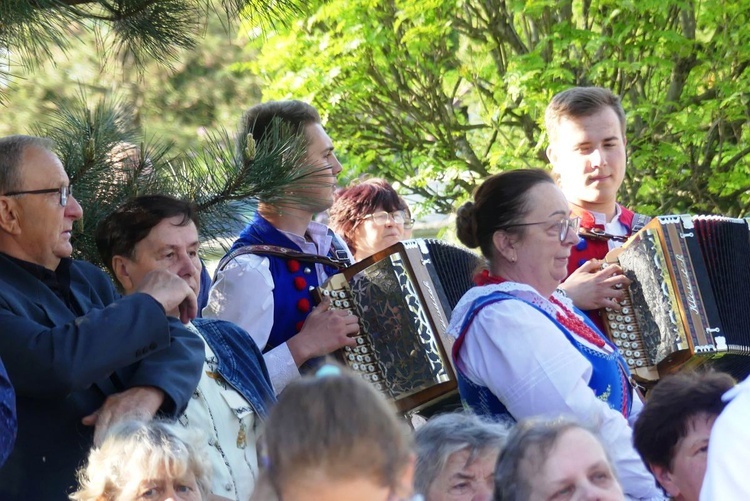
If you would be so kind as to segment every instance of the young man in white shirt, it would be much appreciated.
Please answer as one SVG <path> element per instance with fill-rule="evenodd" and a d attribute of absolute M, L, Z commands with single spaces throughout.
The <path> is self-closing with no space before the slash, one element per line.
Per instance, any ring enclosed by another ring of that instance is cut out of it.
<path fill-rule="evenodd" d="M 309 360 L 326 355 L 346 346 L 355 346 L 356 342 L 350 336 L 358 332 L 358 318 L 341 310 L 331 310 L 328 299 L 314 308 L 311 289 L 322 284 L 326 278 L 351 261 L 351 254 L 343 241 L 327 227 L 312 220 L 315 214 L 326 210 L 332 205 L 337 176 L 343 168 L 334 154 L 333 143 L 321 125 L 318 113 L 311 105 L 298 101 L 265 102 L 248 110 L 242 118 L 240 137 L 253 144 L 252 152 L 280 147 L 289 132 L 302 140 L 306 150 L 295 165 L 279 165 L 279 175 L 285 175 L 284 169 L 299 169 L 302 175 L 288 185 L 283 195 L 272 200 L 260 199 L 256 216 L 242 232 L 230 251 L 219 265 L 203 316 L 230 320 L 247 330 L 263 352 L 276 393 L 280 393 L 287 383 L 299 376 L 299 368 Z"/>

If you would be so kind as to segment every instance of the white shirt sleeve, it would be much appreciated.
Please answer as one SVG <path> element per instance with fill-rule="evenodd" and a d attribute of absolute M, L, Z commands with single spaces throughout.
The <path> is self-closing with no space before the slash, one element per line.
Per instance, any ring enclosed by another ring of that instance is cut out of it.
<path fill-rule="evenodd" d="M 717 418 L 712 429 L 710 437 L 706 472 L 700 495 L 700 501 L 750 500 L 750 483 L 748 479 L 748 465 L 750 465 L 750 407 L 750 378 L 728 392 L 727 396 L 736 395 Z"/>
<path fill-rule="evenodd" d="M 532 307 L 520 301 L 505 300 L 482 309 L 472 323 L 459 354 L 459 365 L 469 379 L 478 384 L 486 386 L 497 396 L 517 420 L 535 416 L 556 417 L 562 415 L 572 416 L 583 424 L 597 430 L 612 458 L 625 493 L 632 499 L 664 499 L 663 495 L 632 445 L 631 430 L 625 418 L 597 397 L 588 385 L 592 370 L 590 363 L 546 317 Z"/>
<path fill-rule="evenodd" d="M 267 345 L 274 322 L 274 302 L 273 295 L 274 283 L 270 270 L 269 259 L 258 255 L 246 254 L 237 257 L 222 270 L 217 272 L 216 278 L 210 290 L 208 302 L 203 311 L 203 316 L 207 318 L 217 318 L 235 323 L 248 332 L 261 350 Z M 287 384 L 299 376 L 299 371 L 286 343 L 263 354 L 276 393 L 279 394 Z"/>

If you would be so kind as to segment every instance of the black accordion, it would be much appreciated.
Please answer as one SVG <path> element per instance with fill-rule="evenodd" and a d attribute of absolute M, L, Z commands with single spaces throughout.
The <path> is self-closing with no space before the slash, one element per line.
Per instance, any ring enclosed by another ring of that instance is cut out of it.
<path fill-rule="evenodd" d="M 674 371 L 707 363 L 742 380 L 750 371 L 750 245 L 750 228 L 747 220 L 715 216 L 674 215 L 655 218 L 621 247 L 607 254 L 607 262 L 619 264 L 632 283 L 627 298 L 621 302 L 621 311 L 605 310 L 602 315 L 607 333 L 620 349 L 636 379 L 647 382 Z"/>
<path fill-rule="evenodd" d="M 396 244 L 332 276 L 312 293 L 319 302 L 324 296 L 332 299 L 332 308 L 348 309 L 359 318 L 360 330 L 356 336 L 357 346 L 344 348 L 335 354 L 338 359 L 373 385 L 395 404 L 400 413 L 418 410 L 456 393 L 456 380 L 451 359 L 452 338 L 445 335 L 451 311 L 464 292 L 471 287 L 473 272 L 482 260 L 469 251 L 436 240 L 416 239 Z"/>

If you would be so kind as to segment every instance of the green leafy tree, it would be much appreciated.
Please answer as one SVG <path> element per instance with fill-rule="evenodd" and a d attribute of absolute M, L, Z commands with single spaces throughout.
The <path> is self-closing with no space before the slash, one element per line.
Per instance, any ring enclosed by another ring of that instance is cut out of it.
<path fill-rule="evenodd" d="M 265 98 L 303 97 L 323 111 L 330 133 L 344 153 L 352 174 L 371 172 L 401 181 L 409 190 L 426 198 L 438 211 L 448 212 L 489 174 L 505 169 L 546 165 L 543 112 L 551 96 L 572 85 L 601 85 L 621 95 L 629 115 L 628 130 L 630 165 L 621 195 L 622 202 L 650 213 L 707 212 L 744 216 L 750 212 L 750 142 L 748 138 L 750 1 L 642 0 L 634 3 L 609 0 L 335 0 L 310 6 L 314 14 L 258 43 L 262 56 L 245 67 L 265 77 Z"/>

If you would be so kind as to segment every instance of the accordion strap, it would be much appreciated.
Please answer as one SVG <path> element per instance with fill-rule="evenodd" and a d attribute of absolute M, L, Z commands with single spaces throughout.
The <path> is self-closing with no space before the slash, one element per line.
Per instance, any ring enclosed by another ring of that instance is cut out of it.
<path fill-rule="evenodd" d="M 217 272 L 223 270 L 227 264 L 237 257 L 248 254 L 265 255 L 294 259 L 305 262 L 319 263 L 333 267 L 339 270 L 346 268 L 347 264 L 340 261 L 323 256 L 314 254 L 305 253 L 289 248 L 278 246 L 260 244 L 258 245 L 249 245 L 238 248 L 223 257 L 219 263 L 216 270 Z"/>
<path fill-rule="evenodd" d="M 628 240 L 629 235 L 614 235 L 597 228 L 580 228 L 579 235 L 589 238 L 599 240 L 612 240 L 618 242 L 624 242 Z M 638 213 L 634 213 L 632 223 L 630 235 L 634 234 L 641 230 L 651 219 L 651 217 Z"/>

